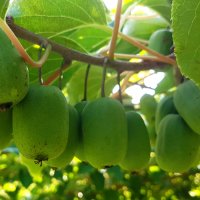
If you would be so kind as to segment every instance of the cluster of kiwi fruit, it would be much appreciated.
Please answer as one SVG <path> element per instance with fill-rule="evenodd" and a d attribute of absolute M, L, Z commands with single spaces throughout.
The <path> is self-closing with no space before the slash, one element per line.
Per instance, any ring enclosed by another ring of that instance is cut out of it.
<path fill-rule="evenodd" d="M 200 160 L 200 113 L 199 107 L 200 103 L 200 89 L 192 80 L 188 80 L 183 83 L 179 85 L 175 91 L 171 94 L 163 98 L 157 103 L 154 97 L 150 95 L 144 95 L 141 100 L 140 104 L 141 108 L 141 112 L 144 114 L 148 124 L 147 126 L 149 130 L 151 143 L 152 143 L 153 149 L 155 151 L 156 161 L 160 168 L 166 171 L 173 172 L 177 172 L 181 173 L 189 170 L 189 169 L 198 165 Z M 154 134 L 150 134 L 152 130 Z"/>
<path fill-rule="evenodd" d="M 80 159 L 84 161 L 88 162 L 93 166 L 97 168 L 102 168 L 111 166 L 116 165 L 120 165 L 124 169 L 132 171 L 139 170 L 143 168 L 148 164 L 150 157 L 150 142 L 146 126 L 140 114 L 134 111 L 128 111 L 126 112 L 122 104 L 117 100 L 107 97 L 101 97 L 101 98 L 88 102 L 84 101 L 79 103 L 75 105 L 79 113 L 80 118 L 79 139 L 79 144 L 76 152 L 76 156 Z"/>
<path fill-rule="evenodd" d="M 138 170 L 146 166 L 150 157 L 150 145 L 147 130 L 143 120 L 139 114 L 133 111 L 126 113 L 122 104 L 118 101 L 108 97 L 103 97 L 90 102 L 81 102 L 74 106 L 69 105 L 64 95 L 60 89 L 54 86 L 34 85 L 29 86 L 29 73 L 26 64 L 4 32 L 0 29 L 1 42 L 4 46 L 4 51 L 0 51 L 0 74 L 2 74 L 0 81 L 0 150 L 4 149 L 13 141 L 21 154 L 22 160 L 26 160 L 34 162 L 40 165 L 44 162 L 48 165 L 55 168 L 61 168 L 66 166 L 75 156 L 97 168 L 101 168 L 119 164 L 122 168 L 130 170 Z"/>
<path fill-rule="evenodd" d="M 1 28 L 0 31 L 0 36 L 1 44 L 3 47 L 3 51 L 0 51 L 0 72 L 1 76 L 0 83 L 0 148 L 1 150 L 8 146 L 13 139 L 19 150 L 26 158 L 35 160 L 40 163 L 44 160 L 48 160 L 56 157 L 62 153 L 66 146 L 69 130 L 69 109 L 64 96 L 60 90 L 53 86 L 29 86 L 29 73 L 26 64 L 10 40 Z M 58 123 L 49 123 L 49 121 L 56 122 Z"/>
<path fill-rule="evenodd" d="M 54 86 L 34 85 L 29 86 L 29 75 L 27 66 L 3 31 L 0 28 L 0 40 L 4 47 L 4 51 L 0 51 L 0 74 L 2 75 L 0 81 L 0 150 L 4 149 L 13 140 L 24 160 L 42 165 L 42 161 L 54 168 L 63 168 L 70 163 L 74 156 L 78 157 L 81 160 L 89 163 L 98 169 L 107 167 L 117 165 L 126 170 L 135 171 L 142 169 L 149 163 L 150 158 L 151 146 L 155 147 L 156 159 L 159 166 L 166 171 L 181 172 L 188 170 L 189 168 L 198 164 L 200 156 L 200 127 L 199 118 L 200 90 L 192 81 L 188 81 L 180 85 L 173 96 L 167 97 L 157 104 L 155 100 L 152 96 L 146 95 L 142 98 L 140 103 L 141 113 L 145 115 L 149 126 L 146 126 L 145 122 L 139 113 L 134 111 L 125 111 L 123 105 L 118 101 L 108 97 L 104 97 L 91 101 L 83 101 L 73 106 L 69 105 L 64 95 L 60 89 Z"/>

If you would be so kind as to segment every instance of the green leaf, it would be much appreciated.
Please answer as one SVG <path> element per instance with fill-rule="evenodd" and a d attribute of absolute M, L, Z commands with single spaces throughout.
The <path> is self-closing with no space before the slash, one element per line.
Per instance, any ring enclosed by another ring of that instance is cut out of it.
<path fill-rule="evenodd" d="M 171 2 L 170 4 L 169 0 L 143 0 L 141 4 L 147 6 L 152 9 L 159 13 L 162 17 L 166 19 L 168 22 L 169 24 L 171 21 Z"/>
<path fill-rule="evenodd" d="M 105 191 L 104 189 L 104 200 L 112 200 L 110 199 L 115 200 L 119 200 L 119 196 L 118 191 L 110 189 L 106 189 Z"/>
<path fill-rule="evenodd" d="M 10 0 L 1 0 L 0 3 L 0 18 L 4 19 L 6 13 L 9 3 Z"/>
<path fill-rule="evenodd" d="M 84 89 L 84 82 L 85 78 L 86 66 L 85 64 L 80 64 L 80 67 L 74 74 L 67 84 L 67 89 L 69 101 L 72 104 L 74 104 L 81 101 L 83 99 Z M 100 97 L 101 86 L 102 76 L 102 68 L 98 67 L 92 66 L 89 73 L 88 83 L 87 94 L 87 98 L 88 100 L 92 100 L 97 98 Z M 112 91 L 112 89 L 116 83 L 116 79 L 115 75 L 110 75 L 106 77 L 105 88 L 106 96 L 110 94 Z"/>
<path fill-rule="evenodd" d="M 200 41 L 200 36 L 199 38 L 200 32 L 200 0 L 192 0 L 194 1 L 187 0 L 183 1 L 179 0 L 173 0 L 172 19 L 173 36 L 175 47 L 175 51 L 177 59 L 178 64 L 182 73 L 187 77 L 188 77 L 193 80 L 197 83 L 200 84 L 200 47 L 199 49 Z"/>
<path fill-rule="evenodd" d="M 103 190 L 104 188 L 104 184 L 105 182 L 103 174 L 98 171 L 96 171 L 92 173 L 91 176 L 92 181 L 94 184 L 97 191 Z"/>
<path fill-rule="evenodd" d="M 97 50 L 97 49 L 99 46 L 103 46 L 105 43 L 109 41 L 112 35 L 111 31 L 109 32 L 106 31 L 102 29 L 97 28 L 99 27 L 82 26 L 81 28 L 76 29 L 76 31 L 72 32 L 69 36 L 69 38 L 74 41 L 75 41 L 87 51 L 89 52 Z"/>
<path fill-rule="evenodd" d="M 23 169 L 21 169 L 19 173 L 19 177 L 20 181 L 25 188 L 29 188 L 28 187 L 32 182 L 33 181 L 31 176 L 30 175 L 27 170 Z"/>
<path fill-rule="evenodd" d="M 113 183 L 118 183 L 123 182 L 123 173 L 120 167 L 118 166 L 114 166 L 112 167 L 107 169 L 107 172 L 109 176 Z"/>
<path fill-rule="evenodd" d="M 8 11 L 8 14 L 14 17 L 16 23 L 20 25 L 33 32 L 47 36 L 51 36 L 54 34 L 71 29 L 78 26 L 85 24 L 91 24 L 95 23 L 102 24 L 106 24 L 106 19 L 105 10 L 104 6 L 100 0 L 57 0 L 53 1 L 47 0 L 14 0 L 11 5 Z"/>
<path fill-rule="evenodd" d="M 14 17 L 15 23 L 29 30 L 69 48 L 85 53 L 94 52 L 103 46 L 110 38 L 112 34 L 112 30 L 106 30 L 106 18 L 104 4 L 99 0 L 84 1 L 82 0 L 58 0 L 54 1 L 46 0 L 14 0 L 8 10 L 8 14 Z M 42 68 L 42 76 L 44 80 L 56 72 L 62 63 L 62 57 L 56 53 L 51 53 L 47 61 Z M 38 55 L 38 48 L 36 48 L 26 41 L 22 41 L 23 46 L 26 48 L 30 56 L 36 60 Z M 36 69 L 30 68 L 30 83 L 38 83 L 38 70 Z M 63 77 L 68 77 L 68 69 L 63 72 Z"/>

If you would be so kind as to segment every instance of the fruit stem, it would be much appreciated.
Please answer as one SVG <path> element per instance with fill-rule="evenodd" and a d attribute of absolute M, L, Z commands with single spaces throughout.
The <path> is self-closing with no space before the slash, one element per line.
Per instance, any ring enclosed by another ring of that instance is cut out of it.
<path fill-rule="evenodd" d="M 0 27 L 8 37 L 11 41 L 21 56 L 25 61 L 26 62 L 33 67 L 37 67 L 37 68 L 42 66 L 47 59 L 51 50 L 51 45 L 49 44 L 46 45 L 46 50 L 44 54 L 40 60 L 38 61 L 34 61 L 27 53 L 24 48 L 21 44 L 20 42 L 8 25 L 6 24 L 4 20 L 0 18 Z"/>
<path fill-rule="evenodd" d="M 42 73 L 42 67 L 38 68 L 38 74 L 39 84 L 42 85 L 43 84 Z M 40 48 L 38 52 L 38 60 L 40 60 L 42 56 L 42 50 L 44 46 L 44 44 L 41 44 Z"/>
<path fill-rule="evenodd" d="M 87 66 L 85 77 L 84 86 L 84 96 L 82 101 L 86 101 L 87 99 L 87 89 L 88 81 L 89 73 L 91 66 L 89 63 Z"/>
<path fill-rule="evenodd" d="M 106 77 L 107 65 L 108 59 L 106 56 L 104 60 L 103 71 L 102 77 L 101 90 L 101 97 L 105 97 L 105 83 Z"/>
<path fill-rule="evenodd" d="M 59 69 L 59 73 L 58 86 L 59 89 L 62 90 L 62 86 L 63 74 L 63 68 L 64 70 L 65 66 L 68 66 L 66 62 L 65 63 L 65 59 L 64 58 Z"/>
<path fill-rule="evenodd" d="M 122 92 L 120 82 L 120 73 L 118 70 L 117 75 L 117 81 L 119 89 L 118 91 L 119 97 L 119 101 L 123 104 L 122 96 Z"/>

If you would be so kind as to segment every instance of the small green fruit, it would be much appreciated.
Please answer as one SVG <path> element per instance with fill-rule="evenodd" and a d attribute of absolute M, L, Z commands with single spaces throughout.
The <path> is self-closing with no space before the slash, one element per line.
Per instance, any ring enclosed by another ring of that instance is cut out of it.
<path fill-rule="evenodd" d="M 29 78 L 28 69 L 25 63 L 5 33 L 0 28 L 0 45 L 2 49 L 1 48 L 0 55 L 0 111 L 3 110 L 7 109 L 11 107 L 16 104 L 24 98 L 28 91 L 29 83 Z"/>
<path fill-rule="evenodd" d="M 177 114 L 177 111 L 174 104 L 173 100 L 173 96 L 165 96 L 158 104 L 156 111 L 155 123 L 156 129 L 156 133 L 158 133 L 159 125 L 161 121 L 166 115 L 171 114 Z"/>
<path fill-rule="evenodd" d="M 0 150 L 1 150 L 8 146 L 12 138 L 12 109 L 10 109 L 3 112 L 0 112 Z"/>
<path fill-rule="evenodd" d="M 200 93 L 200 89 L 193 81 L 189 80 L 178 86 L 178 87 L 174 94 L 174 103 L 176 108 L 178 112 L 188 125 L 193 131 L 200 135 Z"/>
<path fill-rule="evenodd" d="M 146 95 L 143 95 L 140 101 L 140 104 L 141 112 L 146 118 L 149 124 L 155 123 L 155 116 L 157 105 L 157 103 L 154 97 L 154 96 L 148 94 L 144 94 Z"/>
<path fill-rule="evenodd" d="M 172 32 L 170 30 L 166 29 L 158 29 L 160 30 L 156 30 L 151 36 L 149 40 L 149 46 L 148 46 L 149 48 L 154 50 L 155 51 L 159 52 L 161 54 L 165 55 L 169 55 L 171 50 L 170 50 L 173 44 L 172 36 Z"/>
<path fill-rule="evenodd" d="M 150 153 L 151 149 L 150 146 L 150 142 L 146 126 L 142 118 L 138 113 L 133 111 L 130 111 L 126 113 L 126 114 L 128 126 L 128 141 L 126 154 L 120 165 L 122 168 L 131 171 L 136 171 L 140 170 L 145 167 L 148 163 L 150 158 Z"/>
<path fill-rule="evenodd" d="M 62 93 L 57 87 L 53 86 L 31 86 L 28 93 L 24 99 L 18 104 L 13 108 L 13 131 L 14 141 L 19 150 L 25 157 L 36 160 L 40 162 L 46 160 L 52 159 L 58 157 L 64 150 L 67 142 L 69 129 L 69 109 L 65 97 Z"/>
<path fill-rule="evenodd" d="M 124 158 L 126 152 L 127 140 L 127 123 L 126 118 L 125 111 L 123 107 L 119 101 L 110 98 L 104 97 L 93 101 L 88 103 L 85 107 L 82 113 L 82 124 L 83 138 L 84 150 L 85 156 L 88 162 L 95 167 L 100 168 L 117 164 Z"/>
<path fill-rule="evenodd" d="M 79 123 L 78 125 L 79 120 L 79 116 L 77 111 L 73 106 L 69 105 L 69 134 L 67 144 L 64 151 L 63 150 L 62 154 L 57 157 L 46 162 L 48 165 L 54 168 L 63 168 L 72 161 L 73 158 L 75 154 L 76 149 L 78 145 L 78 139 Z"/>
<path fill-rule="evenodd" d="M 170 114 L 164 117 L 160 123 L 155 152 L 156 154 L 156 158 L 157 162 L 161 169 L 171 172 L 183 172 L 188 170 L 193 167 L 197 160 L 197 155 L 199 155 L 200 136 L 192 131 L 182 118 L 177 114 Z"/>

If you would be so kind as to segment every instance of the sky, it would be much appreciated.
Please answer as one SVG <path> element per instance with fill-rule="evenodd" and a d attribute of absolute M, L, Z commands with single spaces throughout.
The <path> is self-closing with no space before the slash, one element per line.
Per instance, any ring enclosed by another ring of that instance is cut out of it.
<path fill-rule="evenodd" d="M 117 1 L 119 0 L 104 0 L 104 2 L 108 9 L 112 9 L 116 7 L 117 5 Z"/>

